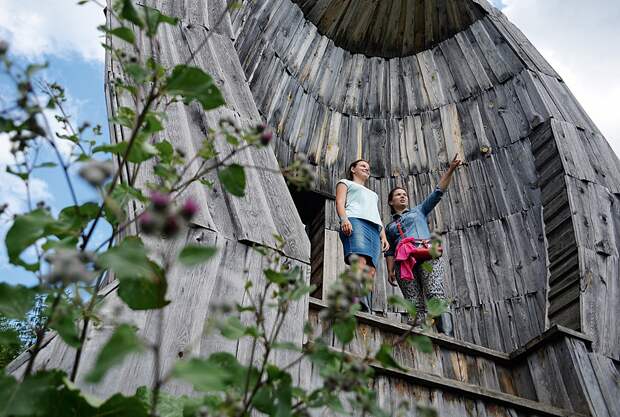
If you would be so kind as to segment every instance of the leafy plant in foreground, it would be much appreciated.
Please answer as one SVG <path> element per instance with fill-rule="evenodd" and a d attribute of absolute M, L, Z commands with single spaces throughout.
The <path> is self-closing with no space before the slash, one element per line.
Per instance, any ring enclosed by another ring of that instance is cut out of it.
<path fill-rule="evenodd" d="M 123 100 L 110 119 L 112 128 L 123 133 L 117 143 L 101 144 L 101 127 L 84 123 L 76 127 L 65 110 L 66 94 L 59 84 L 41 82 L 36 74 L 44 65 L 18 66 L 9 56 L 9 44 L 0 40 L 0 62 L 3 74 L 16 88 L 10 104 L 0 110 L 0 134 L 10 142 L 14 161 L 6 170 L 21 180 L 27 191 L 27 211 L 10 213 L 11 207 L 2 206 L 2 213 L 14 216 L 5 240 L 9 262 L 32 273 L 39 284 L 33 287 L 0 283 L 0 347 L 12 357 L 19 341 L 10 321 L 32 322 L 33 343 L 28 349 L 22 379 L 0 373 L 0 416 L 249 416 L 257 412 L 272 416 L 309 416 L 310 410 L 326 408 L 339 412 L 355 412 L 381 416 L 389 415 L 378 407 L 372 385 L 374 366 L 400 367 L 391 355 L 391 346 L 384 345 L 357 358 L 344 350 L 356 333 L 357 298 L 368 292 L 368 275 L 355 264 L 336 284 L 322 318 L 326 325 L 320 333 L 306 325 L 307 344 L 281 339 L 282 328 L 291 322 L 290 309 L 312 291 L 300 269 L 289 267 L 282 257 L 283 239 L 276 248 L 255 247 L 269 261 L 261 283 L 246 282 L 246 303 L 220 306 L 221 317 L 210 324 L 225 338 L 250 343 L 250 359 L 244 364 L 230 352 L 216 352 L 207 357 L 182 359 L 170 369 L 162 369 L 160 348 L 166 307 L 170 303 L 167 276 L 177 262 L 189 268 L 211 260 L 218 250 L 212 246 L 186 245 L 175 254 L 156 250 L 158 241 L 176 238 L 200 213 L 200 204 L 186 193 L 191 185 L 213 187 L 214 174 L 225 191 L 234 197 L 244 197 L 247 187 L 246 170 L 268 168 L 242 165 L 235 156 L 248 149 L 268 146 L 274 134 L 262 124 L 242 130 L 233 119 L 225 119 L 207 132 L 194 155 L 188 155 L 165 138 L 166 113 L 174 106 L 196 103 L 206 112 L 224 105 L 223 97 L 210 75 L 187 62 L 168 69 L 155 59 L 156 37 L 162 25 L 178 25 L 178 20 L 148 6 L 136 7 L 131 0 L 115 0 L 109 12 L 112 25 L 99 28 L 109 37 L 104 47 L 120 72 L 109 82 Z M 117 295 L 130 310 L 156 310 L 159 327 L 154 341 L 148 341 L 129 323 L 105 323 L 114 326 L 110 338 L 101 348 L 92 367 L 84 371 L 81 361 L 89 328 L 105 319 L 98 314 L 101 284 L 113 278 L 118 282 Z M 112 367 L 121 365 L 128 355 L 141 355 L 150 350 L 155 371 L 151 386 L 139 388 L 131 397 L 118 393 L 102 401 L 83 392 L 74 383 L 80 369 L 87 383 L 100 383 Z M 56 213 L 45 204 L 31 201 L 31 184 L 37 172 L 57 168 L 64 176 L 73 203 Z M 39 369 L 38 356 L 51 331 L 75 350 L 69 371 Z M 301 157 L 282 171 L 293 187 L 304 188 L 314 181 L 312 171 Z M 323 385 L 316 388 L 295 385 L 292 370 L 312 364 L 320 369 Z M 165 385 L 174 378 L 190 383 L 200 395 L 192 398 L 165 393 Z M 96 201 L 82 201 L 76 192 L 74 171 L 100 195 Z M 428 338 L 406 334 L 397 343 L 410 342 L 422 349 L 429 349 Z M 95 231 L 106 221 L 113 231 L 106 238 L 97 240 Z M 273 359 L 277 350 L 295 354 L 289 364 Z M 52 132 L 48 118 L 51 113 L 62 128 Z M 403 299 L 393 300 L 414 314 L 416 309 Z M 340 348 L 328 344 L 330 331 L 334 334 Z M 152 174 L 148 181 L 139 179 L 147 166 Z M 395 413 L 406 413 L 408 407 L 405 403 Z M 37 320 L 28 320 L 35 310 Z"/>

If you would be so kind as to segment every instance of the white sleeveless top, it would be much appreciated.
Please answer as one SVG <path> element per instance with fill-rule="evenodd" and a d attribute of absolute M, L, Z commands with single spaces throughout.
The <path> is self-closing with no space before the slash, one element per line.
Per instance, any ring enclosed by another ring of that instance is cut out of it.
<path fill-rule="evenodd" d="M 383 226 L 381 218 L 379 213 L 378 206 L 379 199 L 377 194 L 364 186 L 352 181 L 345 179 L 341 179 L 338 183 L 344 183 L 347 187 L 347 191 L 345 205 L 345 209 L 347 217 L 364 219 L 380 226 Z"/>

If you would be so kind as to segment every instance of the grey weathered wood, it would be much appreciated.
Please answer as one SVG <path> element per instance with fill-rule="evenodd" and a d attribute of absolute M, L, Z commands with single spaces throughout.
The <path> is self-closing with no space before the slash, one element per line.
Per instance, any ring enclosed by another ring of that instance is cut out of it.
<path fill-rule="evenodd" d="M 412 205 L 418 204 L 432 191 L 454 153 L 464 159 L 447 193 L 429 218 L 430 228 L 444 239 L 446 268 L 444 283 L 454 317 L 456 340 L 432 334 L 433 352 L 424 354 L 399 346 L 393 354 L 414 371 L 408 376 L 378 375 L 373 384 L 379 400 L 391 410 L 400 398 L 415 399 L 438 408 L 440 415 L 477 416 L 587 413 L 602 416 L 618 414 L 616 372 L 611 358 L 620 359 L 620 331 L 614 320 L 620 315 L 619 263 L 620 231 L 620 162 L 558 75 L 527 40 L 503 15 L 483 0 L 281 0 L 248 2 L 215 29 L 214 17 L 227 6 L 223 0 L 173 2 L 164 0 L 155 3 L 182 20 L 178 26 L 161 26 L 157 59 L 170 67 L 196 53 L 192 62 L 210 73 L 226 98 L 227 105 L 207 115 L 197 106 L 171 105 L 166 139 L 191 155 L 209 129 L 224 115 L 246 128 L 265 120 L 277 136 L 272 147 L 241 154 L 235 161 L 278 169 L 304 153 L 317 177 L 312 189 L 328 198 L 314 222 L 311 261 L 310 244 L 282 177 L 271 172 L 250 172 L 247 198 L 235 199 L 222 192 L 215 172 L 208 175 L 217 184 L 211 191 L 197 185 L 187 191 L 205 207 L 194 221 L 187 240 L 220 246 L 220 254 L 196 274 L 175 269 L 170 292 L 189 302 L 170 306 L 163 349 L 167 367 L 178 353 L 204 355 L 220 348 L 236 352 L 240 359 L 248 358 L 248 345 L 200 336 L 200 326 L 215 300 L 243 301 L 241 283 L 231 278 L 246 269 L 257 285 L 261 282 L 262 261 L 247 248 L 256 242 L 274 246 L 273 232 L 284 236 L 289 244 L 284 250 L 286 262 L 302 266 L 305 274 L 321 280 L 321 295 L 345 268 L 333 200 L 334 188 L 350 162 L 363 156 L 371 161 L 373 175 L 368 184 L 380 197 L 383 221 L 390 221 L 386 198 L 393 185 L 406 186 Z M 360 331 L 346 349 L 359 354 L 366 345 L 392 344 L 405 328 L 396 322 L 402 317 L 385 302 L 394 289 L 387 285 L 383 261 L 376 275 L 374 311 L 385 318 L 359 315 Z M 152 370 L 143 358 L 134 358 L 112 373 L 111 381 L 126 381 L 124 392 L 149 379 Z M 67 368 L 73 351 L 52 337 L 41 355 L 41 364 Z M 324 325 L 305 303 L 298 303 L 284 336 L 301 343 L 301 323 L 307 316 L 319 329 Z M 108 57 L 106 74 L 109 111 L 136 105 L 113 89 L 109 81 L 123 75 L 119 66 Z M 318 368 L 301 363 L 294 377 L 311 387 L 322 384 Z M 125 313 L 146 335 L 152 336 L 156 315 Z M 89 365 L 110 328 L 93 333 L 84 362 Z M 556 328 L 544 334 L 551 321 L 585 332 L 593 341 L 590 353 L 580 335 Z M 153 163 L 144 163 L 135 179 L 140 185 L 153 178 Z M 106 312 L 119 304 L 113 281 L 106 289 Z M 189 394 L 189 387 L 173 383 L 168 390 Z M 126 139 L 129 132 L 115 128 L 114 141 Z M 165 249 L 172 253 L 183 242 L 166 242 Z M 17 375 L 23 368 L 24 356 L 13 367 Z M 195 49 L 209 33 L 211 37 L 200 52 Z M 227 153 L 227 144 L 218 142 L 218 151 Z M 171 325 L 185 317 L 192 319 L 180 326 Z M 285 355 L 273 360 L 283 364 Z"/>

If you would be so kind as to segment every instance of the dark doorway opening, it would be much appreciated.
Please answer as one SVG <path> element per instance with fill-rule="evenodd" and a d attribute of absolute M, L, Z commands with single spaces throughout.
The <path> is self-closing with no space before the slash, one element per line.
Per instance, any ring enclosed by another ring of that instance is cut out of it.
<path fill-rule="evenodd" d="M 324 252 L 326 216 L 325 215 L 326 197 L 319 193 L 311 191 L 299 191 L 291 190 L 291 194 L 310 241 L 311 245 L 311 284 L 315 284 L 316 288 L 311 297 L 322 298 L 323 288 Z"/>

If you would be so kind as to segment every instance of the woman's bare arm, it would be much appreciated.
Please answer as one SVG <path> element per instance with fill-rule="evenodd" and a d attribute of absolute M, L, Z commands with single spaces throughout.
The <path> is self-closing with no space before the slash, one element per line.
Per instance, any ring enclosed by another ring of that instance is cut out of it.
<path fill-rule="evenodd" d="M 338 215 L 340 219 L 341 227 L 342 232 L 348 237 L 352 232 L 352 227 L 350 222 L 347 217 L 345 208 L 347 191 L 347 186 L 343 183 L 338 183 L 336 190 L 336 210 Z"/>
<path fill-rule="evenodd" d="M 448 170 L 441 178 L 439 182 L 438 186 L 442 191 L 446 191 L 451 181 L 453 174 L 457 167 L 461 165 L 462 161 L 457 159 L 458 155 L 455 155 L 449 166 Z"/>

